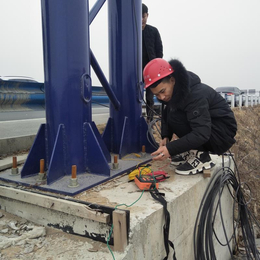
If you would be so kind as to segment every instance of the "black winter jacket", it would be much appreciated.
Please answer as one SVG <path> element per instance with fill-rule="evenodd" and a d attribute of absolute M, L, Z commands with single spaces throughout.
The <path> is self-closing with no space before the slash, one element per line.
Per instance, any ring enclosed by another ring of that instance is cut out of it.
<path fill-rule="evenodd" d="M 147 24 L 144 29 L 143 32 L 143 40 L 145 45 L 149 60 L 150 61 L 155 58 L 162 58 L 163 56 L 163 48 L 161 38 L 159 32 L 157 28 Z"/>
<path fill-rule="evenodd" d="M 233 112 L 223 97 L 212 88 L 202 83 L 199 77 L 193 73 L 187 71 L 179 60 L 171 60 L 170 63 L 174 70 L 173 76 L 175 79 L 175 84 L 172 97 L 170 101 L 164 104 L 162 119 L 162 138 L 167 137 L 171 140 L 173 134 L 175 133 L 180 139 L 168 143 L 166 146 L 171 156 L 193 149 L 200 149 L 209 151 L 217 154 L 221 154 L 227 151 L 235 142 L 234 136 L 236 135 L 237 127 L 236 121 Z"/>

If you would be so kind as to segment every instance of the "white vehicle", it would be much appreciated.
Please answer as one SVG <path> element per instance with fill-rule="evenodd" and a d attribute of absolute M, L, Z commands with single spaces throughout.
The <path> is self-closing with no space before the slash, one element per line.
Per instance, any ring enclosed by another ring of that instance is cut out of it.
<path fill-rule="evenodd" d="M 215 89 L 218 93 L 226 95 L 225 96 L 225 98 L 229 105 L 231 105 L 231 98 L 233 94 L 235 97 L 235 106 L 239 106 L 239 96 L 245 93 L 238 88 L 236 87 L 219 87 Z M 242 97 L 242 106 L 244 105 L 245 101 L 245 97 Z"/>

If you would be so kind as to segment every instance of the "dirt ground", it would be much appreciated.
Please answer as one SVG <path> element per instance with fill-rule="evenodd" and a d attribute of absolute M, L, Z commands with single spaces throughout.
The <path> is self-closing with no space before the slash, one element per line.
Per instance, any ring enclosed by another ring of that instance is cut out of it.
<path fill-rule="evenodd" d="M 46 259 L 50 260 L 63 259 L 95 259 L 95 252 L 98 250 L 107 250 L 106 245 L 101 248 L 96 248 L 97 246 L 94 242 L 90 242 L 88 239 L 76 236 L 72 236 L 57 230 L 53 230 L 49 228 L 41 231 L 41 235 L 35 240 L 28 238 L 24 241 L 17 242 L 12 242 L 9 246 L 1 243 L 1 237 L 6 236 L 13 238 L 20 236 L 29 231 L 34 231 L 34 224 L 28 222 L 22 219 L 14 217 L 0 209 L 0 260 L 27 259 Z M 236 155 L 236 162 L 243 187 L 247 198 L 250 202 L 249 207 L 260 223 L 260 172 L 259 168 L 260 162 L 260 106 L 245 108 L 235 108 L 233 109 L 238 125 L 238 131 L 236 137 L 236 143 L 232 150 Z M 98 128 L 101 133 L 104 129 L 105 125 L 99 125 Z M 57 244 L 60 251 L 54 257 L 53 254 L 57 248 Z M 86 254 L 90 255 L 93 251 L 93 258 L 86 258 Z M 158 134 L 154 133 L 156 140 L 158 140 Z M 80 254 L 75 248 L 81 248 Z"/>

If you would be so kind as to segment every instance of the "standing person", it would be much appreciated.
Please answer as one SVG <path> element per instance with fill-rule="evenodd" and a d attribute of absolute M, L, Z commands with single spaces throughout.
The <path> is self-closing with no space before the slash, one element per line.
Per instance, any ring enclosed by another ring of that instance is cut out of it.
<path fill-rule="evenodd" d="M 143 70 L 144 68 L 148 62 L 155 58 L 162 58 L 163 56 L 163 48 L 161 38 L 159 32 L 157 28 L 147 24 L 148 15 L 148 7 L 144 4 L 142 4 L 142 58 Z M 152 111 L 154 103 L 153 98 L 153 93 L 149 90 L 151 89 L 146 89 L 146 100 L 147 106 L 146 104 L 147 122 L 148 122 L 152 121 L 153 117 L 153 111 Z"/>
<path fill-rule="evenodd" d="M 171 156 L 175 156 L 172 160 L 172 164 L 178 165 L 175 170 L 176 173 L 185 175 L 198 173 L 205 169 L 209 169 L 214 166 L 210 156 L 209 152 L 220 155 L 227 151 L 235 142 L 235 137 L 237 129 L 236 121 L 233 112 L 223 97 L 212 88 L 202 83 L 199 77 L 195 74 L 186 70 L 182 63 L 177 60 L 171 60 L 168 62 L 162 59 L 158 58 L 149 62 L 144 69 L 143 74 L 146 89 L 151 89 L 151 92 L 163 103 L 161 135 L 162 139 L 159 149 L 152 154 L 154 160 L 164 160 Z M 171 141 L 173 134 L 177 135 L 179 139 Z"/>

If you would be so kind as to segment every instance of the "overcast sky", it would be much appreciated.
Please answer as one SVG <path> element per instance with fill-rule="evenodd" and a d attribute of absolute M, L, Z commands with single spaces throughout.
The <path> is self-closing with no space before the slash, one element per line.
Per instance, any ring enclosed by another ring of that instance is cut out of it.
<path fill-rule="evenodd" d="M 148 23 L 158 28 L 163 42 L 165 59 L 176 58 L 183 62 L 186 68 L 199 75 L 202 81 L 214 88 L 221 86 L 236 86 L 242 89 L 260 89 L 260 0 L 161 0 L 147 0 L 143 2 L 149 7 Z M 0 76 L 30 76 L 39 81 L 44 82 L 42 40 L 41 13 L 40 0 L 0 0 Z M 108 77 L 107 42 L 107 10 L 106 3 L 90 27 L 90 36 L 91 48 L 94 53 L 106 76 Z M 95 76 L 93 74 L 93 85 L 100 85 Z M 90 8 L 95 2 L 94 0 L 90 0 Z"/>

